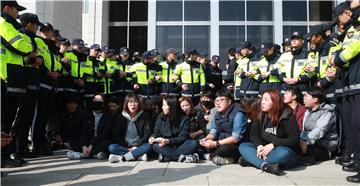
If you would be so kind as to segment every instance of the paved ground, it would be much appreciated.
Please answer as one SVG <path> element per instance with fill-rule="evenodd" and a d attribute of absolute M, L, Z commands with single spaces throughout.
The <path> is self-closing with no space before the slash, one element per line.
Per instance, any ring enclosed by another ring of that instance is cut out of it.
<path fill-rule="evenodd" d="M 255 168 L 249 167 L 241 167 L 237 165 L 216 166 L 210 162 L 206 162 L 197 164 L 187 164 L 174 162 L 166 163 L 158 163 L 157 161 L 143 162 L 108 163 L 107 161 L 93 160 L 69 160 L 64 156 L 65 152 L 60 150 L 55 156 L 38 158 L 30 160 L 28 165 L 24 167 L 8 169 L 1 169 L 6 175 L 1 178 L 1 185 L 6 186 L 17 185 L 15 186 L 32 185 L 136 185 L 352 185 L 345 181 L 345 177 L 352 174 L 341 171 L 341 167 L 334 164 L 334 161 L 327 161 L 315 166 L 307 167 L 300 167 L 286 171 L 286 175 L 280 177 L 261 172 Z"/>

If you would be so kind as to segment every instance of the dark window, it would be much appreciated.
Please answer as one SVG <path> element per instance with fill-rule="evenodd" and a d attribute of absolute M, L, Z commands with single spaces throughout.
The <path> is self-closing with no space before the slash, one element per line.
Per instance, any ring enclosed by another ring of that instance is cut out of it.
<path fill-rule="evenodd" d="M 286 39 L 286 37 L 290 37 L 292 34 L 292 33 L 297 31 L 298 32 L 299 32 L 304 35 L 305 34 L 307 33 L 307 26 L 283 26 L 283 35 Z"/>
<path fill-rule="evenodd" d="M 253 46 L 255 46 L 257 49 L 261 43 L 264 42 L 268 41 L 269 42 L 273 42 L 273 26 L 248 26 L 247 29 L 247 40 L 251 42 Z"/>
<path fill-rule="evenodd" d="M 220 66 L 224 69 L 226 68 L 224 68 L 227 63 L 228 58 L 227 57 L 227 52 L 229 48 L 235 48 L 239 46 L 245 39 L 245 27 L 243 26 L 220 26 L 219 35 L 220 35 L 219 40 L 219 45 L 220 45 L 219 49 L 220 55 L 219 53 L 220 59 Z"/>
<path fill-rule="evenodd" d="M 109 18 L 110 22 L 127 22 L 128 12 L 128 2 L 126 1 L 110 1 L 109 4 L 110 2 Z"/>
<path fill-rule="evenodd" d="M 209 26 L 185 26 L 185 47 L 184 45 L 185 50 L 190 49 L 197 49 L 198 52 L 204 53 L 209 55 L 209 51 L 210 43 L 209 39 L 210 37 Z"/>
<path fill-rule="evenodd" d="M 243 1 L 220 1 L 219 4 L 219 17 L 220 21 L 243 21 L 245 16 L 245 10 L 244 6 L 245 6 Z"/>
<path fill-rule="evenodd" d="M 146 1 L 131 1 L 130 4 L 130 21 L 147 21 L 148 15 L 148 2 Z"/>
<path fill-rule="evenodd" d="M 331 1 L 309 1 L 309 20 L 312 21 L 331 21 L 332 19 L 332 14 L 333 2 Z"/>
<path fill-rule="evenodd" d="M 156 35 L 157 33 L 156 40 L 156 48 L 160 51 L 158 52 L 163 53 L 166 49 L 171 48 L 173 48 L 180 52 L 182 51 L 182 27 L 180 26 L 159 26 L 158 25 Z"/>
<path fill-rule="evenodd" d="M 273 2 L 271 1 L 247 1 L 247 17 L 248 21 L 272 21 L 273 19 Z"/>
<path fill-rule="evenodd" d="M 130 53 L 133 53 L 135 51 L 143 52 L 146 51 L 147 47 L 147 26 L 133 26 L 131 27 L 130 28 L 129 43 L 129 47 Z"/>
<path fill-rule="evenodd" d="M 157 1 L 157 21 L 181 21 L 182 19 L 182 1 Z"/>
<path fill-rule="evenodd" d="M 109 47 L 115 49 L 119 50 L 122 47 L 127 46 L 127 27 L 109 27 Z"/>
<path fill-rule="evenodd" d="M 282 6 L 283 12 L 283 21 L 307 21 L 307 8 L 306 1 L 283 1 L 283 8 Z M 331 12 L 331 9 L 330 10 Z"/>
<path fill-rule="evenodd" d="M 208 1 L 185 1 L 185 7 L 184 11 L 185 17 L 185 21 L 209 21 L 210 19 L 210 2 Z"/>

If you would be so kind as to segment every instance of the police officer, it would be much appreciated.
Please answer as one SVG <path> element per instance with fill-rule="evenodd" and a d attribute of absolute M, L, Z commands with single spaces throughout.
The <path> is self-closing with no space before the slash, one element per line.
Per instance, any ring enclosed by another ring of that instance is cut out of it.
<path fill-rule="evenodd" d="M 292 49 L 291 52 L 287 52 L 282 54 L 278 60 L 278 65 L 280 65 L 280 69 L 281 75 L 280 77 L 283 82 L 283 91 L 286 86 L 292 85 L 299 86 L 300 90 L 304 91 L 308 88 L 310 84 L 310 80 L 315 73 L 311 73 L 305 72 L 305 66 L 310 65 L 315 68 L 317 64 L 317 60 L 316 55 L 309 55 L 309 51 L 308 51 L 303 48 L 304 40 L 303 35 L 298 32 L 294 32 L 290 38 L 291 40 L 291 45 Z"/>
<path fill-rule="evenodd" d="M 102 78 L 99 85 L 104 87 L 103 88 L 102 91 L 105 95 L 109 96 L 115 89 L 115 85 L 113 80 L 113 76 L 115 71 L 115 66 L 117 66 L 117 61 L 112 60 L 111 57 L 114 53 L 114 50 L 111 49 L 107 46 L 103 46 L 100 60 L 99 72 L 101 73 Z"/>
<path fill-rule="evenodd" d="M 133 65 L 129 70 L 129 72 L 133 74 L 134 80 L 134 90 L 138 92 L 139 96 L 140 96 L 146 99 L 150 99 L 152 97 L 157 95 L 158 94 L 157 89 L 157 84 L 160 83 L 161 79 L 161 70 L 162 72 L 161 66 L 155 64 L 154 60 L 155 54 L 150 51 L 148 51 L 143 53 L 143 63 L 138 63 Z"/>
<path fill-rule="evenodd" d="M 248 66 L 250 69 L 250 66 L 247 65 L 249 61 L 249 48 L 251 47 L 250 43 L 246 42 L 244 42 L 241 47 L 237 48 L 235 53 L 236 63 L 238 64 L 236 70 L 233 75 L 234 77 L 234 99 L 238 101 L 239 100 L 241 99 L 240 88 L 241 83 L 242 79 L 241 77 L 245 78 L 244 77 L 244 75 L 248 69 Z"/>
<path fill-rule="evenodd" d="M 344 166 L 342 170 L 358 172 L 356 175 L 347 177 L 347 181 L 356 183 L 360 183 L 360 131 L 359 127 L 360 115 L 352 112 L 357 110 L 360 103 L 360 27 L 360 16 L 359 12 L 360 3 L 356 1 L 351 2 L 346 2 L 339 4 L 333 11 L 337 22 L 342 25 L 349 25 L 349 29 L 345 33 L 346 35 L 343 44 L 342 49 L 336 52 L 335 56 L 331 60 L 330 64 L 341 68 L 348 65 L 347 78 L 344 83 L 344 96 L 342 100 L 342 105 L 343 113 L 353 113 L 346 115 L 344 121 L 345 121 L 344 128 L 345 135 L 350 141 L 345 146 L 348 152 L 353 152 L 352 159 L 354 163 L 349 163 L 348 166 Z"/>
<path fill-rule="evenodd" d="M 290 38 L 284 38 L 282 45 L 283 49 L 283 53 L 288 52 L 292 51 L 291 50 L 291 42 Z"/>
<path fill-rule="evenodd" d="M 86 76 L 84 97 L 86 106 L 87 107 L 91 104 L 92 100 L 96 93 L 98 93 L 103 90 L 101 88 L 99 91 L 99 87 L 98 82 L 101 77 L 101 73 L 99 71 L 99 65 L 100 61 L 97 59 L 99 58 L 101 53 L 101 49 L 99 45 L 98 44 L 94 44 L 90 46 L 90 52 L 86 62 L 84 75 Z"/>
<path fill-rule="evenodd" d="M 24 74 L 24 65 L 27 64 L 29 58 L 36 58 L 37 50 L 33 46 L 29 37 L 22 34 L 18 31 L 22 26 L 16 21 L 19 15 L 19 11 L 25 10 L 26 8 L 21 6 L 15 1 L 1 1 L 1 13 L 0 24 L 1 46 L 0 50 L 1 54 L 1 66 L 0 70 L 1 82 L 2 114 L 2 132 L 9 133 L 11 128 L 11 134 L 16 140 L 20 132 L 24 132 L 20 126 L 11 126 L 17 112 L 19 99 L 26 94 L 26 83 Z M 24 160 L 15 157 L 17 166 L 25 162 Z M 25 116 L 16 116 L 21 118 Z"/>
<path fill-rule="evenodd" d="M 258 81 L 260 82 L 259 91 L 260 94 L 269 89 L 275 89 L 281 91 L 282 87 L 281 80 L 279 79 L 279 75 L 277 69 L 278 67 L 276 63 L 279 57 L 275 52 L 275 48 L 273 43 L 269 42 L 266 42 L 260 45 L 260 54 L 262 55 L 259 62 L 257 64 L 258 70 L 259 68 L 259 73 L 257 76 Z"/>
<path fill-rule="evenodd" d="M 174 72 L 177 65 L 176 58 L 177 53 L 175 49 L 174 48 L 170 48 L 165 51 L 166 58 L 165 61 L 164 61 L 159 64 L 162 68 L 161 83 L 161 95 L 172 96 L 178 96 L 180 95 L 180 91 L 173 78 Z"/>
<path fill-rule="evenodd" d="M 214 96 L 215 95 L 217 91 L 222 89 L 223 88 L 222 79 L 222 71 L 219 67 L 220 57 L 217 55 L 213 55 L 212 58 L 211 63 L 210 61 L 208 71 L 208 75 L 206 78 L 207 82 L 207 86 Z"/>
<path fill-rule="evenodd" d="M 133 57 L 132 60 L 134 63 L 138 63 L 141 62 L 142 59 L 141 56 L 140 52 L 136 51 L 133 53 Z"/>
<path fill-rule="evenodd" d="M 204 72 L 203 67 L 200 63 L 197 62 L 198 58 L 200 55 L 195 49 L 191 49 L 186 52 L 185 62 L 182 63 L 176 66 L 176 68 L 174 72 L 174 79 L 176 80 L 176 84 L 180 87 L 181 87 L 181 92 L 182 96 L 192 98 L 194 105 L 198 104 L 200 100 L 200 93 L 205 90 L 206 81 Z"/>
<path fill-rule="evenodd" d="M 234 89 L 234 73 L 237 68 L 238 64 L 235 57 L 235 48 L 229 48 L 227 52 L 228 57 L 227 74 L 224 78 L 224 82 L 225 86 L 229 91 L 233 91 Z"/>
<path fill-rule="evenodd" d="M 51 25 L 48 23 L 41 26 L 40 29 L 40 33 L 42 38 L 34 38 L 37 44 L 40 51 L 39 54 L 43 60 L 44 64 L 40 66 L 40 88 L 38 100 L 37 105 L 37 112 L 33 128 L 32 136 L 33 144 L 33 151 L 40 155 L 51 155 L 52 151 L 50 145 L 48 141 L 45 137 L 46 131 L 46 126 L 49 120 L 53 118 L 55 111 L 55 103 L 56 93 L 59 87 L 59 79 L 62 75 L 62 68 L 60 55 L 59 51 L 60 43 L 60 37 L 56 36 Z"/>
<path fill-rule="evenodd" d="M 72 50 L 64 53 L 64 57 L 62 60 L 63 63 L 66 64 L 66 69 L 68 73 L 66 77 L 64 90 L 66 94 L 70 96 L 72 95 L 80 97 L 80 96 L 84 91 L 84 77 L 83 77 L 87 56 L 84 52 L 85 50 L 85 45 L 83 40 L 81 39 L 74 39 L 72 43 Z"/>

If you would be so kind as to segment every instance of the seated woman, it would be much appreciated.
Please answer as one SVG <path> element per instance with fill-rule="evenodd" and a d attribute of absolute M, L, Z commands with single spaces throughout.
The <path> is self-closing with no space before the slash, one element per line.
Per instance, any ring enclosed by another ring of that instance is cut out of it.
<path fill-rule="evenodd" d="M 293 164 L 296 164 L 296 153 L 299 149 L 299 131 L 295 117 L 293 116 L 291 108 L 283 104 L 280 92 L 278 90 L 270 89 L 263 93 L 261 100 L 261 109 L 259 116 L 258 122 L 253 122 L 251 127 L 250 136 L 251 142 L 241 143 L 239 149 L 242 156 L 239 161 L 241 165 L 245 165 L 247 162 L 262 170 L 277 175 L 282 175 L 279 165 L 289 167 Z"/>
<path fill-rule="evenodd" d="M 186 97 L 181 97 L 179 100 L 182 111 L 188 116 L 190 120 L 189 135 L 190 138 L 193 139 L 197 140 L 201 139 L 205 137 L 206 127 L 207 122 L 206 121 L 201 119 L 202 114 L 196 111 L 192 103 L 190 98 Z"/>
<path fill-rule="evenodd" d="M 325 100 L 323 92 L 319 88 L 315 87 L 307 90 L 304 97 L 304 103 L 307 110 L 305 113 L 303 121 L 303 130 L 300 136 L 300 145 L 303 155 L 300 160 L 301 165 L 309 166 L 314 164 L 318 161 L 323 161 L 331 159 L 331 154 L 337 149 L 338 143 L 338 137 L 336 125 L 336 115 L 334 107 L 325 103 L 324 100 Z"/>
<path fill-rule="evenodd" d="M 197 163 L 199 160 L 199 156 L 195 153 L 198 148 L 198 142 L 195 140 L 188 139 L 189 133 L 189 119 L 182 111 L 179 103 L 177 97 L 169 97 L 163 99 L 162 113 L 159 116 L 157 120 L 154 128 L 154 132 L 149 139 L 149 143 L 153 144 L 153 150 L 159 154 L 159 162 L 174 161 L 184 162 L 189 163 Z"/>
<path fill-rule="evenodd" d="M 130 92 L 125 98 L 122 113 L 117 116 L 113 131 L 111 138 L 115 143 L 110 144 L 108 148 L 110 153 L 109 160 L 110 163 L 128 161 L 138 159 L 146 161 L 147 159 L 147 153 L 151 152 L 152 148 L 147 142 L 152 132 L 150 122 L 150 117 L 147 113 L 143 111 L 143 103 L 138 96 Z"/>
<path fill-rule="evenodd" d="M 210 153 L 206 158 L 211 161 L 217 165 L 231 164 L 238 161 L 240 154 L 238 150 L 238 144 L 244 140 L 244 136 L 246 136 L 247 120 L 246 116 L 243 110 L 239 106 L 235 105 L 233 98 L 230 92 L 224 90 L 220 90 L 216 96 L 215 103 L 215 107 L 217 111 L 212 121 L 211 126 L 210 132 L 204 139 L 200 141 L 200 145 L 208 150 Z"/>
<path fill-rule="evenodd" d="M 92 107 L 88 111 L 84 118 L 84 122 L 82 126 L 81 134 L 82 148 L 82 152 L 70 151 L 67 153 L 67 157 L 71 159 L 75 159 L 88 158 L 95 157 L 99 159 L 106 159 L 108 155 L 108 147 L 111 141 L 108 137 L 111 133 L 113 127 L 114 119 L 113 114 L 104 112 L 104 99 L 102 95 L 98 94 L 93 99 L 92 103 Z"/>
<path fill-rule="evenodd" d="M 303 128 L 302 123 L 303 125 L 303 120 L 304 114 L 306 110 L 305 106 L 303 104 L 303 98 L 302 93 L 299 87 L 295 86 L 288 86 L 285 90 L 284 99 L 284 103 L 291 107 L 291 108 L 293 111 L 293 113 L 296 118 L 297 122 L 300 132 L 301 132 Z"/>

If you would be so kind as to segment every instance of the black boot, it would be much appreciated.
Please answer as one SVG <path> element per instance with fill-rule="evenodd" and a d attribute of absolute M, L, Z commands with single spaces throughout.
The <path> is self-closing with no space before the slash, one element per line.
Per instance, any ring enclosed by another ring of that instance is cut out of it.
<path fill-rule="evenodd" d="M 356 183 L 360 183 L 360 173 L 359 171 L 356 175 L 352 176 L 349 176 L 345 179 L 349 182 Z"/>
<path fill-rule="evenodd" d="M 262 168 L 263 171 L 279 176 L 285 175 L 284 174 L 283 170 L 282 172 L 279 166 L 279 164 L 265 164 Z"/>
<path fill-rule="evenodd" d="M 335 163 L 339 165 L 344 166 L 343 163 L 347 163 L 351 161 L 351 156 L 349 155 L 342 155 L 344 156 L 336 157 L 335 159 Z"/>
<path fill-rule="evenodd" d="M 350 172 L 360 172 L 360 163 L 355 163 L 349 166 L 343 166 L 342 169 L 343 171 Z"/>
<path fill-rule="evenodd" d="M 238 161 L 238 164 L 243 167 L 251 166 L 250 165 L 250 163 L 246 161 L 244 157 L 241 156 Z"/>

